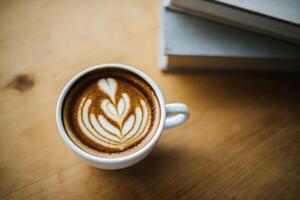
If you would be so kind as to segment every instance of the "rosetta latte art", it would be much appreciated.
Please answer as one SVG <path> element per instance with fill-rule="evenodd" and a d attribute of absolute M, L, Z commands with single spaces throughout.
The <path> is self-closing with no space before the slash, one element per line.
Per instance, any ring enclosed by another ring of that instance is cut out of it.
<path fill-rule="evenodd" d="M 96 105 L 96 109 L 101 109 L 101 114 L 96 114 L 90 111 L 90 108 L 93 103 L 93 100 L 87 97 L 82 99 L 79 106 L 77 118 L 78 124 L 82 132 L 91 139 L 106 147 L 113 148 L 123 149 L 125 145 L 130 144 L 144 136 L 146 127 L 148 126 L 150 122 L 148 109 L 144 100 L 140 99 L 138 104 L 132 109 L 130 96 L 126 92 L 118 91 L 118 84 L 116 80 L 112 78 L 106 78 L 98 80 L 97 84 L 99 91 L 105 93 L 107 97 L 101 101 L 100 105 Z M 118 99 L 116 97 L 117 91 L 121 94 Z M 116 122 L 112 124 L 110 121 Z M 128 111 L 133 110 L 133 113 Z"/>

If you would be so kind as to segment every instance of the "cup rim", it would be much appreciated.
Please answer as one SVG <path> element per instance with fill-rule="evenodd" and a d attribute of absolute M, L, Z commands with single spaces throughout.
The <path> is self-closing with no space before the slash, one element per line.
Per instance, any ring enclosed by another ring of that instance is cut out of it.
<path fill-rule="evenodd" d="M 141 71 L 137 69 L 127 65 L 121 64 L 108 63 L 106 64 L 99 64 L 91 66 L 78 73 L 69 80 L 60 93 L 56 108 L 56 121 L 59 132 L 64 141 L 71 150 L 77 154 L 82 157 L 89 160 L 104 163 L 108 163 L 110 164 L 123 162 L 131 160 L 142 155 L 147 152 L 155 145 L 159 138 L 162 132 L 164 126 L 166 115 L 165 106 L 165 102 L 161 91 L 155 82 L 147 75 Z M 65 97 L 68 92 L 72 86 L 76 83 L 79 78 L 88 73 L 92 71 L 96 70 L 100 68 L 109 68 L 125 69 L 139 76 L 151 86 L 157 96 L 159 102 L 160 108 L 160 119 L 158 127 L 154 135 L 148 143 L 143 147 L 139 149 L 131 154 L 120 157 L 110 158 L 96 156 L 89 153 L 85 151 L 78 146 L 71 140 L 66 131 L 63 125 L 62 114 L 62 108 Z"/>

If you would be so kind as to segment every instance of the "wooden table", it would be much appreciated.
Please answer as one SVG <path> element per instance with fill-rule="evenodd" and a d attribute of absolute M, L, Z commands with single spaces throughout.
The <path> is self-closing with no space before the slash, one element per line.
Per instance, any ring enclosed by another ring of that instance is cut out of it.
<path fill-rule="evenodd" d="M 300 199 L 300 76 L 229 74 L 170 74 L 159 71 L 157 62 L 158 36 L 158 9 L 157 1 L 150 0 L 104 1 L 56 1 L 44 0 L 8 1 L 3 0 L 0 4 L 0 167 L 0 199 L 167 199 Z M 129 64 L 145 72 L 156 81 L 164 93 L 167 102 L 185 102 L 191 109 L 191 119 L 179 128 L 166 130 L 153 153 L 139 164 L 127 169 L 115 171 L 99 170 L 88 166 L 73 154 L 62 141 L 58 133 L 55 120 L 55 107 L 58 96 L 65 83 L 74 75 L 90 65 L 109 62 Z"/>

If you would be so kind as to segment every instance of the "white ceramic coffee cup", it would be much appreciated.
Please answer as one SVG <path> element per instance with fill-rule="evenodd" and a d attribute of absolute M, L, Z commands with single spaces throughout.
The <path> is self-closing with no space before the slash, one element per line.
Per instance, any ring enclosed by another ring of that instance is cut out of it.
<path fill-rule="evenodd" d="M 119 169 L 131 166 L 140 161 L 148 155 L 153 149 L 158 140 L 162 133 L 163 129 L 168 128 L 174 127 L 181 124 L 187 120 L 189 116 L 189 112 L 187 106 L 183 104 L 177 103 L 169 104 L 165 104 L 163 96 L 160 90 L 156 84 L 147 75 L 140 71 L 132 67 L 126 65 L 120 64 L 102 64 L 90 67 L 83 71 L 78 74 L 69 81 L 62 91 L 59 97 L 56 109 L 56 118 L 57 124 L 60 134 L 65 142 L 69 148 L 86 161 L 91 165 L 98 168 L 105 169 Z M 127 70 L 137 75 L 142 78 L 150 85 L 157 95 L 160 106 L 160 118 L 159 125 L 154 135 L 150 141 L 142 148 L 131 154 L 122 157 L 116 158 L 109 158 L 99 157 L 88 153 L 80 148 L 75 144 L 72 141 L 69 137 L 63 125 L 62 114 L 62 107 L 65 97 L 72 85 L 76 83 L 79 78 L 88 73 L 97 69 L 107 67 L 112 68 L 123 69 Z"/>

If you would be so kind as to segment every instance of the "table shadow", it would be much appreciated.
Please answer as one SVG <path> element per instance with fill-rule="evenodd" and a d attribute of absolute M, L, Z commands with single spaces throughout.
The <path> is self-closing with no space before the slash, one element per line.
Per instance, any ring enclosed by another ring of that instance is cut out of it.
<path fill-rule="evenodd" d="M 192 176 L 194 168 L 189 172 L 184 171 L 182 159 L 189 161 L 195 160 L 195 155 L 197 159 L 205 162 L 206 159 L 201 159 L 196 154 L 192 157 L 179 149 L 180 148 L 167 148 L 161 145 L 158 145 L 151 154 L 142 161 L 133 166 L 123 169 L 110 171 L 93 168 L 93 175 L 100 180 L 106 179 L 106 181 L 110 180 L 114 183 L 111 191 L 101 196 L 107 199 L 173 199 L 184 195 L 189 188 L 182 189 L 182 187 L 178 183 L 191 182 L 195 185 L 200 181 L 199 177 L 201 177 L 201 171 L 197 174 L 200 176 Z M 177 172 L 181 176 L 174 176 Z M 196 164 L 201 166 L 201 161 Z M 198 190 L 197 195 L 202 195 Z"/>

